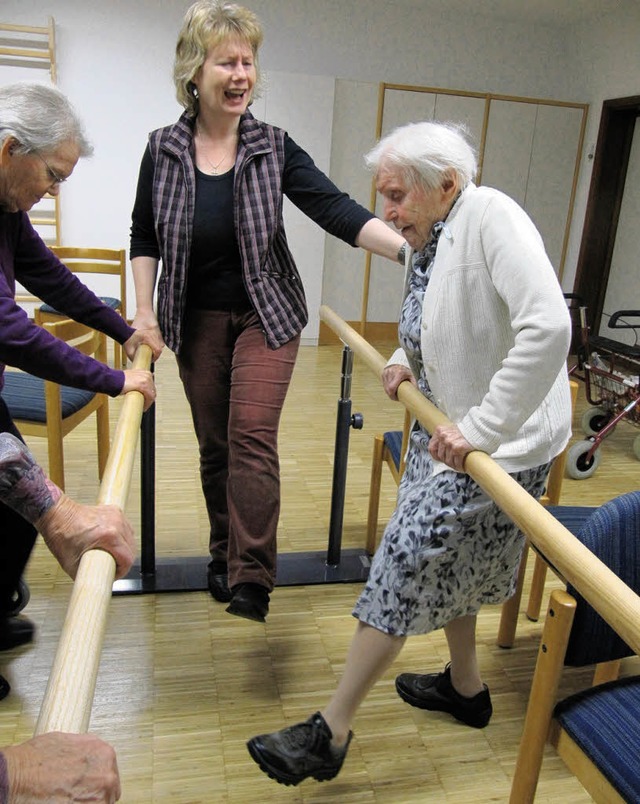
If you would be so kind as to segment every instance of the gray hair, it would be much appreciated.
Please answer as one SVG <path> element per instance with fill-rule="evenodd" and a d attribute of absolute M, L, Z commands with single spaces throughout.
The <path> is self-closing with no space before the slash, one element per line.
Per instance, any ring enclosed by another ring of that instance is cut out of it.
<path fill-rule="evenodd" d="M 86 137 L 83 125 L 68 99 L 58 89 L 40 84 L 18 83 L 0 87 L 0 146 L 10 137 L 15 138 L 19 144 L 17 151 L 22 153 L 43 152 L 52 151 L 65 141 L 72 141 L 78 146 L 81 158 L 93 154 L 93 149 Z"/>
<path fill-rule="evenodd" d="M 421 184 L 428 191 L 440 186 L 445 176 L 453 171 L 457 177 L 460 190 L 473 181 L 477 172 L 477 153 L 469 141 L 466 128 L 459 124 L 430 121 L 409 124 L 398 127 L 381 139 L 365 157 L 365 163 L 376 175 L 382 166 L 396 168 L 411 186 Z"/>

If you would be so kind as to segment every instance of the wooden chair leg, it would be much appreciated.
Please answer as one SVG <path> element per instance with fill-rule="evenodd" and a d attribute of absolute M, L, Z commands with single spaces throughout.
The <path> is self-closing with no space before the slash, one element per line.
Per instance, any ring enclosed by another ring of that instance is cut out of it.
<path fill-rule="evenodd" d="M 117 341 L 113 341 L 113 342 L 114 369 L 124 369 L 124 350 L 121 346 Z"/>
<path fill-rule="evenodd" d="M 102 479 L 109 455 L 110 447 L 110 435 L 109 414 L 108 401 L 104 401 L 106 402 L 98 408 L 96 412 L 98 455 L 99 478 Z"/>
<path fill-rule="evenodd" d="M 49 477 L 63 492 L 65 488 L 64 463 L 63 440 L 61 432 L 58 436 L 49 429 L 48 440 Z"/>
<path fill-rule="evenodd" d="M 513 646 L 522 596 L 528 556 L 529 548 L 528 542 L 526 542 L 523 551 L 519 567 L 516 588 L 514 595 L 502 604 L 501 614 L 497 641 L 497 645 L 502 648 L 510 648 Z"/>
<path fill-rule="evenodd" d="M 381 486 L 384 440 L 382 436 L 375 436 L 373 450 L 368 512 L 365 549 L 368 554 L 373 555 L 377 546 L 377 538 L 379 505 Z"/>
<path fill-rule="evenodd" d="M 562 590 L 553 590 L 541 641 L 524 724 L 509 802 L 513 804 L 533 804 L 545 746 L 563 667 L 567 644 L 575 612 L 575 599 Z"/>
<path fill-rule="evenodd" d="M 534 570 L 532 577 L 531 588 L 526 613 L 529 620 L 536 621 L 539 619 L 547 571 L 547 563 L 536 553 L 535 558 Z"/>

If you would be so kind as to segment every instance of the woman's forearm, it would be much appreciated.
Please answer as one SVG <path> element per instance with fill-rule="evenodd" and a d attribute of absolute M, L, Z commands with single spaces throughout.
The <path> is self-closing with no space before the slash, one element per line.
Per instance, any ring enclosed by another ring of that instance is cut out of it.
<path fill-rule="evenodd" d="M 131 259 L 131 264 L 135 290 L 136 301 L 136 305 L 138 313 L 153 312 L 153 299 L 159 261 L 152 257 L 140 256 Z"/>
<path fill-rule="evenodd" d="M 405 242 L 404 238 L 397 232 L 392 229 L 379 218 L 372 218 L 361 229 L 356 239 L 356 244 L 364 249 L 397 262 L 398 260 L 398 252 Z"/>

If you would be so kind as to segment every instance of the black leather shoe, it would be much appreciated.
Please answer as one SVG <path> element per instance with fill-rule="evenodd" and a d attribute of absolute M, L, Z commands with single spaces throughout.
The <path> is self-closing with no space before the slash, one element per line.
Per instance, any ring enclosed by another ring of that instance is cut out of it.
<path fill-rule="evenodd" d="M 207 569 L 207 581 L 209 590 L 212 597 L 219 602 L 229 602 L 232 597 L 228 584 L 228 575 L 226 565 L 222 565 L 217 562 L 210 562 Z"/>
<path fill-rule="evenodd" d="M 340 747 L 331 746 L 332 732 L 319 711 L 313 715 L 306 721 L 273 733 L 256 736 L 247 742 L 247 748 L 252 758 L 269 777 L 284 785 L 296 785 L 311 776 L 318 781 L 332 780 L 339 772 L 345 759 L 352 736 L 350 731 L 346 744 Z"/>
<path fill-rule="evenodd" d="M 0 651 L 10 650 L 21 645 L 29 643 L 33 640 L 35 628 L 32 622 L 25 617 L 19 616 L 0 617 Z"/>
<path fill-rule="evenodd" d="M 396 690 L 402 699 L 413 706 L 432 711 L 443 711 L 452 715 L 458 720 L 470 726 L 477 728 L 484 728 L 488 723 L 492 714 L 492 705 L 488 689 L 484 684 L 484 690 L 469 698 L 461 695 L 455 690 L 451 682 L 449 663 L 442 673 L 421 675 L 407 673 L 399 675 L 396 679 Z"/>
<path fill-rule="evenodd" d="M 248 619 L 260 622 L 264 622 L 268 613 L 269 607 L 269 591 L 263 586 L 259 584 L 249 583 L 244 583 L 233 587 L 230 605 L 226 608 L 226 612 Z"/>
<path fill-rule="evenodd" d="M 0 700 L 6 698 L 10 691 L 10 686 L 7 680 L 2 676 L 0 676 Z"/>

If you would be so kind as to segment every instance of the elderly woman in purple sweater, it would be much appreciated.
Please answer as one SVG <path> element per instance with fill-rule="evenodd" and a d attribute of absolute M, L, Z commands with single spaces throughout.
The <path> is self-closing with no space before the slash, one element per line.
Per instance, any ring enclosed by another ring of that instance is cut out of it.
<path fill-rule="evenodd" d="M 115 370 L 79 352 L 35 325 L 15 302 L 16 282 L 66 315 L 103 332 L 123 345 L 129 357 L 133 357 L 138 345 L 147 341 L 158 358 L 161 348 L 150 333 L 132 329 L 120 316 L 105 305 L 54 256 L 34 230 L 26 213 L 47 193 L 57 194 L 60 184 L 70 176 L 79 158 L 90 154 L 92 149 L 85 137 L 82 125 L 68 101 L 58 90 L 40 85 L 18 84 L 0 88 L 0 393 L 4 385 L 4 365 L 9 364 L 45 379 L 114 396 L 133 390 L 143 393 L 146 408 L 154 402 L 155 390 L 151 372 L 137 370 Z M 36 538 L 36 529 L 15 511 L 0 502 L 0 650 L 6 650 L 33 640 L 34 626 L 27 618 L 14 616 L 13 599 Z M 4 401 L 0 398 L 0 431 L 19 435 Z"/>

